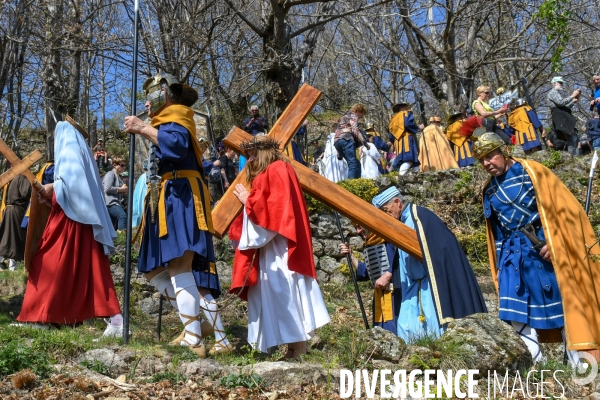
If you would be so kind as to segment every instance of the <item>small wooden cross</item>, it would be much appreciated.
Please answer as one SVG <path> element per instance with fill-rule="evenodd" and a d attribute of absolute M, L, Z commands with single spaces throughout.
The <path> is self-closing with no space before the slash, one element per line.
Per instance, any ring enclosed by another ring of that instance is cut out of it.
<path fill-rule="evenodd" d="M 4 141 L 0 138 L 0 151 L 12 166 L 10 169 L 0 176 L 0 187 L 2 187 L 8 183 L 18 175 L 22 174 L 28 179 L 32 186 L 38 190 L 41 188 L 41 184 L 37 180 L 33 174 L 29 169 L 31 166 L 42 158 L 42 154 L 37 150 L 36 150 L 21 160 Z"/>
<path fill-rule="evenodd" d="M 370 231 L 416 258 L 422 259 L 422 254 L 415 230 L 410 228 L 394 218 L 320 175 L 294 160 L 288 159 L 292 165 L 304 190 L 313 197 L 324 203 L 352 220 L 356 221 Z M 311 86 L 304 84 L 275 124 L 268 136 L 277 140 L 282 151 L 287 145 L 320 98 L 321 92 Z M 212 213 L 215 234 L 220 237 L 224 235 L 235 218 L 242 210 L 243 206 L 234 194 L 232 189 L 224 194 Z M 239 146 L 243 140 L 253 139 L 251 135 L 234 126 L 223 141 L 225 145 L 239 153 L 244 153 Z M 249 186 L 246 182 L 246 169 L 244 168 L 230 185 L 242 184 L 249 190 Z"/>

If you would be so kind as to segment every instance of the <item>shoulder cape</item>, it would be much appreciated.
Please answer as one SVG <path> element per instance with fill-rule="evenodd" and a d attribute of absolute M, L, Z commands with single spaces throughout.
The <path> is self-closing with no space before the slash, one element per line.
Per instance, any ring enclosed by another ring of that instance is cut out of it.
<path fill-rule="evenodd" d="M 451 124 L 447 127 L 445 133 L 448 141 L 453 143 L 456 147 L 461 147 L 468 138 L 465 136 L 460 134 L 460 129 L 463 123 L 463 120 L 457 120 Z"/>
<path fill-rule="evenodd" d="M 423 255 L 423 261 L 428 271 L 435 306 L 440 324 L 444 324 L 476 313 L 486 313 L 487 309 L 483 297 L 472 268 L 455 236 L 437 215 L 426 208 L 410 204 L 411 215 L 415 223 L 415 227 Z"/>
<path fill-rule="evenodd" d="M 252 184 L 252 190 L 246 202 L 245 211 L 252 222 L 262 227 L 275 232 L 287 238 L 288 246 L 288 269 L 293 271 L 316 279 L 316 270 L 313 257 L 311 232 L 307 209 L 298 179 L 291 165 L 282 161 L 277 161 L 268 166 L 266 170 L 255 178 Z M 247 288 L 257 283 L 258 279 L 258 250 L 254 249 L 242 250 L 237 249 L 235 254 L 230 292 L 238 294 L 242 299 L 247 299 Z"/>
<path fill-rule="evenodd" d="M 171 105 L 163 110 L 152 118 L 150 125 L 156 128 L 163 124 L 174 122 L 182 126 L 188 130 L 190 137 L 190 142 L 197 161 L 203 187 L 203 192 L 207 194 L 202 200 L 197 199 L 199 206 L 196 208 L 199 213 L 200 209 L 205 210 L 202 214 L 204 220 L 203 223 L 209 232 L 214 233 L 214 229 L 212 219 L 212 215 L 210 211 L 210 200 L 208 186 L 203 166 L 203 153 L 196 135 L 196 125 L 194 119 L 194 112 L 191 108 L 178 104 Z M 194 195 L 199 197 L 199 193 Z"/>
<path fill-rule="evenodd" d="M 588 256 L 588 246 L 593 246 L 596 240 L 593 228 L 583 208 L 566 186 L 549 169 L 534 161 L 514 158 L 514 160 L 522 165 L 530 177 L 534 187 L 541 222 L 562 297 L 567 342 L 569 350 L 581 350 L 600 349 L 600 262 L 594 261 L 591 255 L 600 255 L 600 250 L 597 245 L 593 247 Z M 491 272 L 497 290 L 497 261 L 491 221 L 487 218 L 487 241 Z M 558 330 L 540 331 L 540 341 L 552 341 L 561 342 L 562 338 Z"/>

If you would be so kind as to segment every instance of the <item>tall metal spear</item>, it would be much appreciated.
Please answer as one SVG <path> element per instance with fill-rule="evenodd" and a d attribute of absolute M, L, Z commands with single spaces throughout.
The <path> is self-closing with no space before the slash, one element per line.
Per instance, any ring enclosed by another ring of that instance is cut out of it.
<path fill-rule="evenodd" d="M 587 192 L 585 207 L 586 216 L 588 213 L 589 215 L 589 211 L 591 196 L 593 182 L 595 169 L 599 158 L 598 155 L 598 151 L 594 150 L 594 156 L 593 156 L 590 170 L 589 177 Z"/>
<path fill-rule="evenodd" d="M 346 257 L 352 281 L 353 281 L 355 291 L 359 305 L 365 329 L 370 329 L 368 321 L 360 292 L 357 281 L 357 275 L 354 269 L 350 253 L 347 253 Z M 337 211 L 334 211 L 336 222 L 342 243 L 346 243 L 344 236 L 339 215 Z"/>
<path fill-rule="evenodd" d="M 135 134 L 130 134 L 130 148 L 129 152 L 130 156 L 129 165 L 129 181 L 127 199 L 128 208 L 127 215 L 126 244 L 125 271 L 124 283 L 123 316 L 123 340 L 126 345 L 129 339 L 130 305 L 130 278 L 131 274 L 132 230 L 133 204 L 134 183 L 135 140 Z M 134 5 L 134 33 L 133 56 L 131 93 L 131 115 L 135 115 L 136 111 L 137 79 L 138 49 L 139 6 L 139 0 L 135 0 Z"/>

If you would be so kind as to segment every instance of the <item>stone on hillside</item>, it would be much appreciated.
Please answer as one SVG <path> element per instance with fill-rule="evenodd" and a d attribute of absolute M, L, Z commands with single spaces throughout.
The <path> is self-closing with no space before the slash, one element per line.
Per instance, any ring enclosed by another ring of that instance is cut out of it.
<path fill-rule="evenodd" d="M 340 240 L 328 239 L 323 239 L 321 242 L 323 243 L 324 249 L 324 254 L 326 254 L 326 256 L 332 257 L 336 259 L 339 259 L 343 257 L 343 256 L 340 251 L 339 245 L 341 244 Z"/>
<path fill-rule="evenodd" d="M 348 241 L 349 241 L 350 247 L 355 251 L 362 251 L 364 247 L 364 243 L 363 239 L 357 236 L 353 237 L 350 237 Z"/>
<path fill-rule="evenodd" d="M 393 333 L 378 326 L 376 326 L 371 329 L 362 331 L 361 332 L 356 340 L 360 343 L 367 346 L 365 353 L 366 354 L 370 355 L 373 360 L 384 360 L 394 362 L 398 362 L 405 354 L 407 349 L 407 345 L 402 339 L 395 335 Z"/>
<path fill-rule="evenodd" d="M 337 271 L 339 271 L 340 265 L 334 258 L 327 256 L 325 256 L 319 259 L 318 268 L 328 274 L 332 274 Z"/>
<path fill-rule="evenodd" d="M 340 272 L 336 272 L 330 276 L 329 282 L 332 283 L 339 285 L 344 285 L 348 283 L 349 278 L 345 275 Z"/>
<path fill-rule="evenodd" d="M 312 239 L 313 253 L 315 256 L 320 257 L 324 255 L 324 247 L 321 241 L 317 240 L 313 237 Z"/>
<path fill-rule="evenodd" d="M 102 363 L 111 373 L 119 372 L 126 367 L 126 364 L 121 356 L 120 356 L 112 350 L 107 348 L 102 348 L 100 349 L 96 349 L 90 350 L 85 353 L 79 358 L 78 362 L 81 363 L 85 361 L 93 362 L 97 361 Z"/>
<path fill-rule="evenodd" d="M 336 223 L 335 217 L 330 214 L 324 214 L 319 216 L 319 219 L 317 223 L 316 230 L 316 236 L 320 238 L 330 238 L 339 233 Z"/>
<path fill-rule="evenodd" d="M 207 358 L 205 359 L 199 359 L 189 363 L 182 363 L 178 368 L 178 372 L 184 374 L 189 377 L 194 375 L 197 376 L 207 376 L 222 375 L 224 368 L 219 363 L 212 359 Z"/>
<path fill-rule="evenodd" d="M 327 384 L 328 378 L 328 372 L 319 365 L 291 362 L 279 361 L 281 362 L 263 362 L 253 365 L 247 365 L 242 368 L 242 373 L 247 374 L 254 373 L 261 377 L 264 381 L 267 387 L 272 386 L 280 389 L 308 385 L 310 384 L 319 385 Z M 330 371 L 330 380 L 332 387 L 339 383 L 339 371 Z"/>
<path fill-rule="evenodd" d="M 216 264 L 217 271 L 219 278 L 220 283 L 222 286 L 225 285 L 230 285 L 231 283 L 232 266 L 227 262 L 221 261 L 217 261 Z"/>
<path fill-rule="evenodd" d="M 329 274 L 324 271 L 320 269 L 317 269 L 316 274 L 317 281 L 321 284 L 329 282 L 330 276 L 330 274 Z"/>
<path fill-rule="evenodd" d="M 531 365 L 531 356 L 525 344 L 510 325 L 500 320 L 496 315 L 485 313 L 472 316 L 450 323 L 448 328 L 439 340 L 448 343 L 460 343 L 462 354 L 460 358 L 464 361 L 467 369 L 478 369 L 481 376 L 486 375 L 488 371 L 523 370 Z"/>
<path fill-rule="evenodd" d="M 156 291 L 151 295 L 141 299 L 138 303 L 140 310 L 144 313 L 153 317 L 157 317 L 159 312 L 160 298 L 160 294 Z M 168 301 L 164 300 L 163 303 L 163 309 L 162 311 L 163 315 L 169 313 L 173 308 Z"/>

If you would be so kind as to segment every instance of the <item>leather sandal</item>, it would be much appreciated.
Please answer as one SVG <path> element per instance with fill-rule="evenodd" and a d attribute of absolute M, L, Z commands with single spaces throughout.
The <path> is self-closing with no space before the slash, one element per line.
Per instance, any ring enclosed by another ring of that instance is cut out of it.
<path fill-rule="evenodd" d="M 201 323 L 201 331 L 202 337 L 206 337 L 212 335 L 214 332 L 213 326 L 206 320 L 202 320 Z M 184 329 L 180 334 L 180 335 L 170 342 L 168 343 L 171 345 L 180 345 L 180 343 L 183 339 L 185 335 L 185 327 Z"/>
<path fill-rule="evenodd" d="M 210 355 L 214 355 L 219 354 L 219 355 L 228 354 L 232 353 L 234 349 L 233 345 L 229 342 L 226 346 L 221 343 L 226 339 L 225 335 L 223 338 L 215 342 L 214 346 L 210 349 L 209 353 Z M 215 330 L 215 332 L 226 333 L 223 331 L 219 330 Z"/>
<path fill-rule="evenodd" d="M 196 345 L 192 345 L 185 339 L 181 340 L 186 343 L 191 351 L 195 353 L 199 358 L 206 358 L 206 349 L 205 344 L 201 341 L 199 341 Z M 190 332 L 186 332 L 189 334 L 197 337 L 198 336 Z"/>

